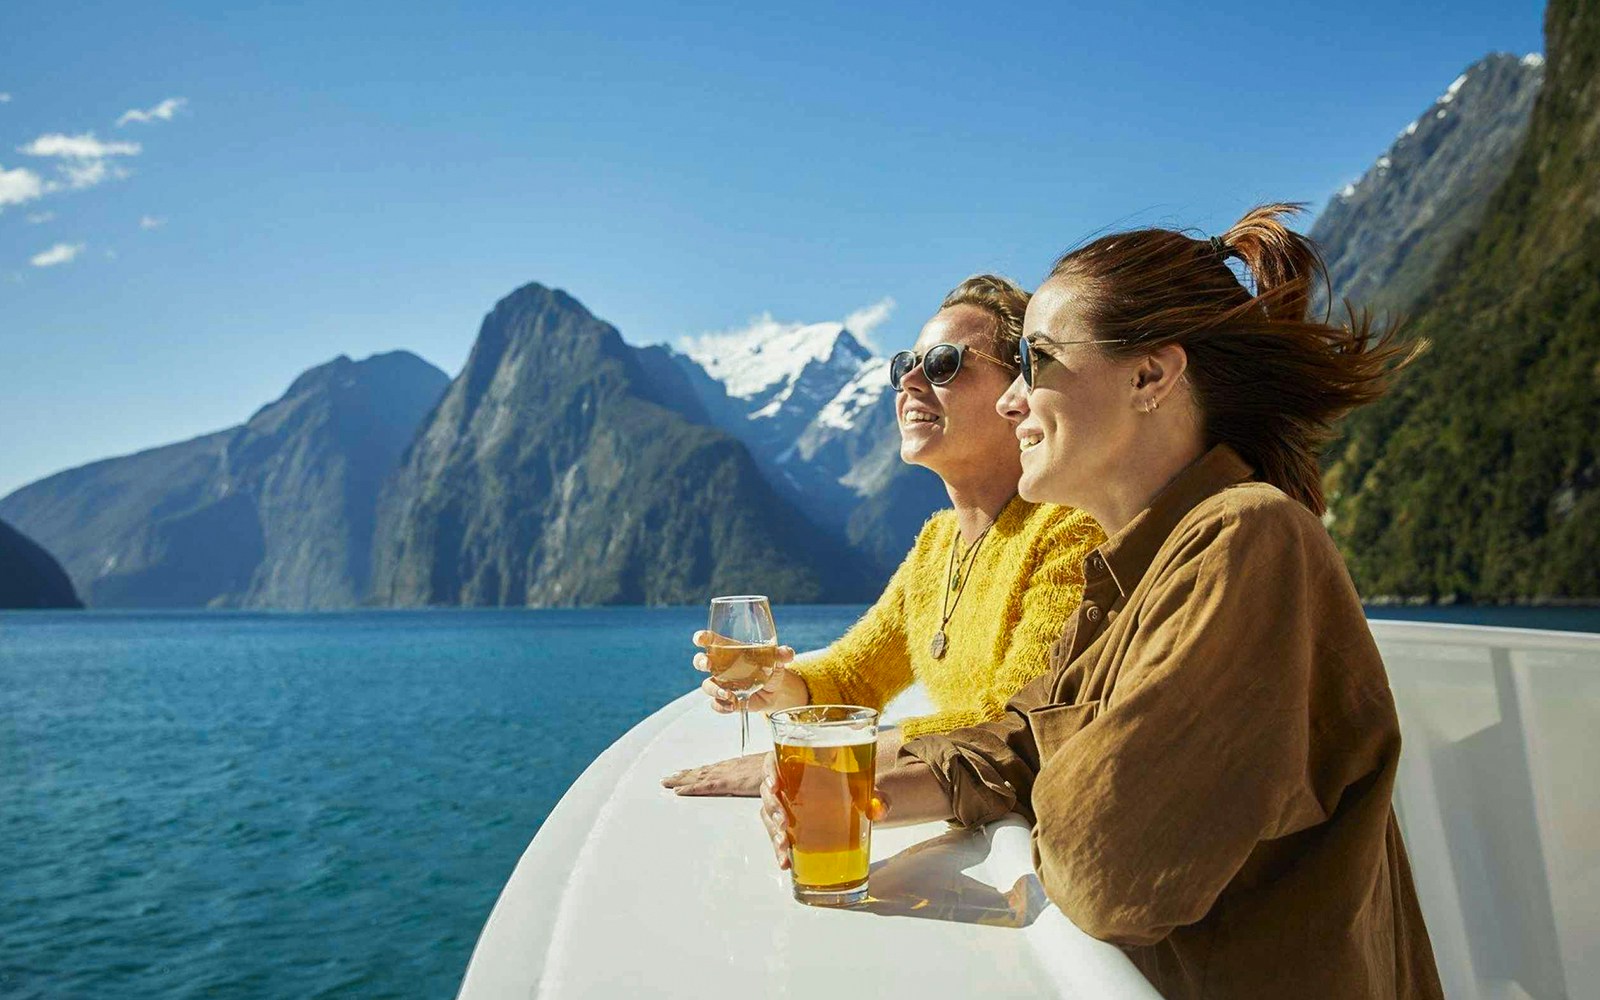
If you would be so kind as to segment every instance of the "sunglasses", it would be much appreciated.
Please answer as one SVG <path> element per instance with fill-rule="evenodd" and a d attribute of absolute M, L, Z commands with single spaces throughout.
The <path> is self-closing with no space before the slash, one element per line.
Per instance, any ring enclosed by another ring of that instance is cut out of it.
<path fill-rule="evenodd" d="M 1020 372 L 1026 386 L 1030 391 L 1035 387 L 1036 369 L 1039 360 L 1054 360 L 1048 355 L 1041 351 L 1025 335 L 1020 338 L 1019 350 Z M 1101 340 L 1067 340 L 1063 341 L 1051 340 L 1043 341 L 1053 347 L 1088 344 L 1119 343 L 1127 342 L 1127 337 Z"/>
<path fill-rule="evenodd" d="M 1015 370 L 1015 363 L 1008 363 L 967 345 L 941 343 L 933 346 L 922 357 L 909 350 L 899 352 L 892 357 L 889 372 L 890 385 L 897 391 L 901 390 L 904 378 L 920 365 L 927 380 L 933 385 L 942 386 L 948 384 L 961 370 L 965 355 L 969 353 L 1008 370 Z"/>

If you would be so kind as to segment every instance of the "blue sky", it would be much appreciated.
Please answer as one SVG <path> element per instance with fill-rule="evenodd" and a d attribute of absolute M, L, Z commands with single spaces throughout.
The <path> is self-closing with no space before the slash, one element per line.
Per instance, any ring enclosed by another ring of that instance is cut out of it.
<path fill-rule="evenodd" d="M 1261 199 L 1323 201 L 1367 166 L 1469 63 L 1492 51 L 1542 51 L 1542 5 L 1521 0 L 1397 4 L 1363 3 L 858 5 L 478 4 L 131 4 L 15 3 L 0 15 L 0 495 L 55 470 L 233 425 L 282 392 L 299 371 L 334 357 L 408 348 L 455 374 L 492 302 L 529 279 L 566 288 L 638 344 L 742 326 L 765 312 L 785 322 L 836 319 L 891 298 L 896 306 L 871 335 L 884 348 L 910 341 L 945 289 L 971 272 L 998 269 L 1032 285 L 1058 251 L 1100 227 L 1139 221 L 1219 229 Z"/>

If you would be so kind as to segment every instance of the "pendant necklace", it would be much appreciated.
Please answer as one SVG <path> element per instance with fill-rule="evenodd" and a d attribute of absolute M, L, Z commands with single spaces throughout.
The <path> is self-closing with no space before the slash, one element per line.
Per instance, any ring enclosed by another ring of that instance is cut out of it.
<path fill-rule="evenodd" d="M 945 630 L 958 605 L 967 583 L 970 579 L 970 572 L 979 548 L 996 522 L 992 520 L 963 556 L 958 567 L 955 554 L 959 537 L 959 530 L 951 546 L 947 578 L 948 583 L 942 594 L 940 626 L 930 641 L 929 650 L 934 659 L 941 659 L 947 650 L 948 640 Z M 951 595 L 952 590 L 954 594 L 953 601 Z"/>

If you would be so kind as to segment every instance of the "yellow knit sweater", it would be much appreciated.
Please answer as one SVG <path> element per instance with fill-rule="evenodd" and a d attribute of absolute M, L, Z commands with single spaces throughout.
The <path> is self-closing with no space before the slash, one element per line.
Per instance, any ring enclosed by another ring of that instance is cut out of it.
<path fill-rule="evenodd" d="M 1086 512 L 1049 504 L 1034 504 L 1015 498 L 1006 506 L 971 562 L 968 582 L 945 627 L 948 643 L 943 659 L 934 659 L 928 643 L 939 628 L 952 544 L 958 560 L 967 552 L 952 509 L 931 516 L 879 600 L 846 634 L 816 658 L 791 668 L 805 680 L 812 703 L 843 703 L 879 708 L 915 681 L 922 683 L 938 711 L 901 722 L 906 740 L 927 732 L 943 732 L 997 718 L 1011 695 L 1048 669 L 1048 651 L 1080 604 L 1083 584 L 1082 561 L 1106 536 Z"/>

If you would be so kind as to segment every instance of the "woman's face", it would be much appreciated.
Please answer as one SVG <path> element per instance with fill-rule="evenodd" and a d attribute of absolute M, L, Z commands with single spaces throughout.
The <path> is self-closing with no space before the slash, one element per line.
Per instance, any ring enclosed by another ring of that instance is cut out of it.
<path fill-rule="evenodd" d="M 957 376 L 940 387 L 928 382 L 920 365 L 904 377 L 896 403 L 903 461 L 930 469 L 948 482 L 974 476 L 1007 478 L 1013 485 L 1017 476 L 1016 447 L 1011 427 L 995 408 L 1012 379 L 1014 371 L 984 359 L 968 350 Z M 959 305 L 940 310 L 923 328 L 913 349 L 920 357 L 938 343 L 961 344 L 998 358 L 993 342 L 994 317 L 976 306 Z"/>
<path fill-rule="evenodd" d="M 1086 323 L 1082 300 L 1074 296 L 1070 279 L 1055 278 L 1043 284 L 1030 301 L 1025 316 L 1024 333 L 1035 346 L 1035 386 L 1030 394 L 1019 376 L 998 404 L 998 411 L 1013 424 L 1023 469 L 1018 489 L 1024 500 L 1065 504 L 1096 512 L 1108 485 L 1116 482 L 1122 467 L 1136 455 L 1135 437 L 1140 428 L 1131 382 L 1136 365 L 1110 359 L 1093 345 L 1055 346 L 1048 342 L 1091 340 L 1096 334 Z"/>

